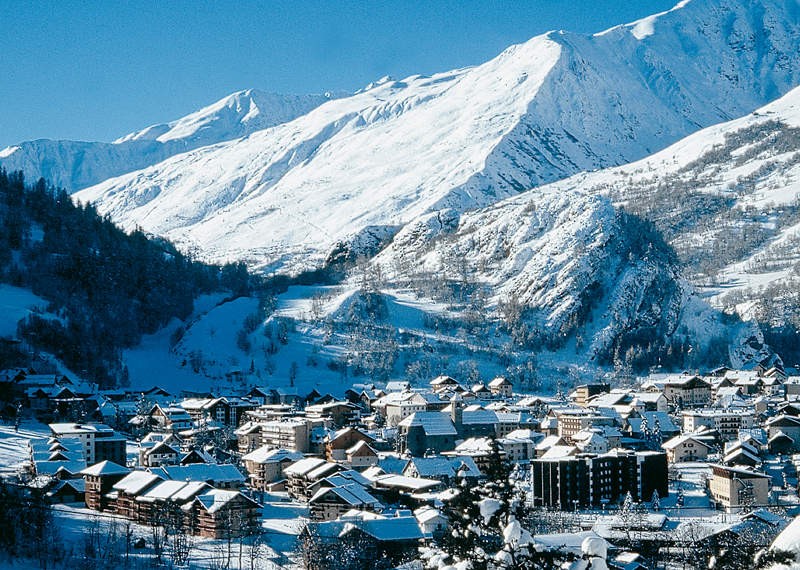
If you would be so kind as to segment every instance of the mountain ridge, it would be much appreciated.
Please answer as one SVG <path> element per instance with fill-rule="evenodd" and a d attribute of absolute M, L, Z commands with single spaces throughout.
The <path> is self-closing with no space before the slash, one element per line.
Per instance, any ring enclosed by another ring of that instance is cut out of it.
<path fill-rule="evenodd" d="M 790 56 L 800 50 L 800 15 L 791 2 L 767 0 L 744 6 L 730 0 L 711 2 L 696 0 L 653 18 L 592 35 L 552 32 L 510 48 L 483 65 L 424 77 L 415 75 L 400 81 L 385 81 L 350 97 L 331 101 L 298 118 L 240 139 L 174 156 L 160 164 L 100 184 L 77 194 L 128 227 L 140 226 L 201 252 L 212 260 L 243 259 L 256 269 L 292 273 L 319 266 L 335 245 L 357 236 L 367 227 L 400 226 L 427 212 L 450 208 L 462 211 L 483 207 L 527 189 L 583 171 L 622 164 L 639 159 L 702 127 L 749 112 L 800 82 L 800 63 Z M 676 56 L 679 49 L 692 56 L 687 62 Z"/>

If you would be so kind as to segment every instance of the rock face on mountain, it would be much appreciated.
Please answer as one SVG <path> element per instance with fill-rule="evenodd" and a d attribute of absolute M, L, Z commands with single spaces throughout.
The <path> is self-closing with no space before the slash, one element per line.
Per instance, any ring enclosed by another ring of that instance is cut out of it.
<path fill-rule="evenodd" d="M 70 191 L 79 190 L 113 177 L 158 163 L 169 157 L 192 149 L 242 137 L 254 132 L 294 119 L 330 99 L 329 95 L 277 95 L 252 89 L 232 94 L 209 106 L 176 121 L 152 126 L 120 138 L 112 143 L 50 140 L 39 140 L 22 143 L 0 151 L 0 165 L 10 171 L 21 170 L 32 180 L 41 176 Z"/>
<path fill-rule="evenodd" d="M 257 267 L 290 272 L 321 264 L 333 246 L 369 227 L 398 227 L 423 214 L 448 207 L 460 211 L 483 207 L 528 188 L 582 171 L 621 164 L 643 157 L 704 126 L 743 115 L 786 92 L 800 82 L 800 11 L 794 1 L 762 0 L 751 2 L 696 0 L 682 3 L 671 11 L 591 36 L 556 31 L 512 47 L 483 65 L 428 77 L 413 76 L 401 81 L 386 80 L 352 96 L 330 101 L 291 121 L 234 140 L 177 155 L 151 167 L 106 181 L 79 194 L 79 200 L 89 200 L 127 227 L 140 226 L 203 252 L 210 259 L 242 259 Z"/>

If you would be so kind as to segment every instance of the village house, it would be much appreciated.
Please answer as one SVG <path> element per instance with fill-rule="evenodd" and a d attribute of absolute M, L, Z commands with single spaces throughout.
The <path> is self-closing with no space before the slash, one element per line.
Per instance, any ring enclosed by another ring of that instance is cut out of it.
<path fill-rule="evenodd" d="M 391 392 L 380 398 L 373 403 L 373 409 L 382 415 L 387 426 L 392 427 L 396 426 L 403 420 L 414 413 L 428 410 L 428 404 L 426 399 L 421 393 L 414 391 L 407 390 L 400 392 Z"/>
<path fill-rule="evenodd" d="M 363 441 L 359 441 L 351 447 L 346 450 L 345 455 L 345 462 L 350 468 L 359 469 L 375 465 L 379 462 L 380 457 L 377 451 L 370 445 Z"/>
<path fill-rule="evenodd" d="M 569 396 L 570 400 L 575 404 L 579 406 L 584 406 L 594 397 L 600 394 L 606 393 L 610 391 L 610 385 L 605 383 L 595 383 L 591 384 L 578 385 Z"/>
<path fill-rule="evenodd" d="M 370 494 L 363 486 L 356 483 L 349 483 L 344 485 L 332 487 L 325 486 L 320 488 L 309 500 L 309 510 L 311 519 L 319 521 L 334 520 L 352 510 L 367 511 L 379 511 L 383 506 L 380 501 Z"/>
<path fill-rule="evenodd" d="M 710 445 L 702 440 L 690 435 L 677 435 L 662 444 L 662 447 L 666 452 L 669 463 L 691 462 L 698 461 L 705 461 L 709 453 L 712 449 Z"/>
<path fill-rule="evenodd" d="M 271 485 L 285 478 L 284 469 L 290 465 L 302 459 L 303 455 L 299 452 L 282 449 L 274 449 L 269 446 L 263 446 L 243 456 L 242 460 L 249 475 L 249 486 L 254 489 L 262 491 L 268 491 Z"/>
<path fill-rule="evenodd" d="M 325 456 L 328 461 L 338 461 L 342 462 L 347 460 L 347 451 L 353 447 L 356 443 L 361 442 L 371 444 L 376 440 L 362 431 L 355 428 L 348 427 L 339 430 L 330 435 L 325 438 Z"/>
<path fill-rule="evenodd" d="M 168 444 L 164 442 L 158 442 L 152 446 L 140 448 L 139 459 L 139 465 L 143 467 L 158 467 L 164 465 L 173 465 L 178 463 L 180 459 L 180 451 L 179 447 Z"/>
<path fill-rule="evenodd" d="M 760 472 L 747 469 L 720 465 L 712 465 L 712 477 L 709 480 L 709 490 L 713 501 L 729 512 L 737 512 L 745 507 L 759 506 L 768 504 L 771 482 L 770 476 Z"/>
<path fill-rule="evenodd" d="M 195 497 L 192 501 L 181 508 L 196 521 L 197 534 L 202 537 L 215 539 L 226 538 L 234 538 L 252 534 L 259 528 L 262 507 L 256 502 L 238 491 L 211 489 Z"/>
<path fill-rule="evenodd" d="M 437 453 L 453 449 L 458 436 L 458 432 L 450 416 L 442 412 L 417 412 L 401 421 L 398 425 L 398 436 L 400 448 L 409 452 L 412 456 L 423 456 L 430 451 Z"/>
<path fill-rule="evenodd" d="M 105 460 L 81 471 L 80 474 L 84 477 L 85 485 L 85 501 L 87 508 L 100 511 L 108 509 L 109 504 L 109 500 L 106 495 L 111 491 L 113 486 L 132 471 L 124 466 Z"/>
<path fill-rule="evenodd" d="M 240 454 L 247 454 L 262 446 L 262 424 L 252 421 L 247 421 L 234 431 L 237 439 L 237 449 Z"/>
<path fill-rule="evenodd" d="M 333 427 L 343 427 L 357 420 L 360 414 L 359 407 L 352 403 L 344 401 L 333 401 L 325 403 L 310 405 L 305 408 L 306 416 L 309 420 L 328 420 Z M 320 421 L 317 424 L 327 423 Z"/>
<path fill-rule="evenodd" d="M 707 406 L 711 401 L 711 384 L 698 375 L 668 375 L 662 379 L 657 378 L 648 380 L 642 385 L 643 389 L 651 391 L 662 391 L 669 403 L 680 409 Z"/>
<path fill-rule="evenodd" d="M 186 465 L 164 465 L 158 468 L 153 468 L 151 471 L 168 480 L 191 481 L 197 481 L 206 483 L 216 488 L 227 489 L 241 489 L 245 484 L 247 479 L 236 466 L 231 464 L 198 463 Z"/>
<path fill-rule="evenodd" d="M 503 398 L 511 398 L 513 391 L 513 385 L 510 381 L 503 377 L 497 377 L 489 382 L 488 387 L 493 396 Z"/>
<path fill-rule="evenodd" d="M 776 437 L 780 434 L 791 439 L 793 443 L 792 449 L 796 451 L 800 449 L 800 418 L 793 416 L 782 414 L 769 419 L 765 423 L 770 438 Z"/>

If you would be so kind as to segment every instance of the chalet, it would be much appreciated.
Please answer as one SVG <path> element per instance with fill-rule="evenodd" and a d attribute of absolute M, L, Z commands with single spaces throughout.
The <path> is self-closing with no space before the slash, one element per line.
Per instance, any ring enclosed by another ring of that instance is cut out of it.
<path fill-rule="evenodd" d="M 112 488 L 107 497 L 113 501 L 113 512 L 130 520 L 138 520 L 138 507 L 136 501 L 136 497 L 143 492 L 162 481 L 163 478 L 147 471 L 133 471 L 112 486 Z"/>
<path fill-rule="evenodd" d="M 377 451 L 364 441 L 359 441 L 345 451 L 345 462 L 352 468 L 361 468 L 378 464 L 379 456 Z"/>
<path fill-rule="evenodd" d="M 712 449 L 708 443 L 691 435 L 678 435 L 665 442 L 661 446 L 666 452 L 668 461 L 671 463 L 703 461 L 707 459 L 709 453 Z"/>
<path fill-rule="evenodd" d="M 610 385 L 605 383 L 594 383 L 577 386 L 569 396 L 571 401 L 580 406 L 586 405 L 590 400 L 592 398 L 600 394 L 606 393 L 610 391 Z"/>
<path fill-rule="evenodd" d="M 780 433 L 791 438 L 795 443 L 794 451 L 798 449 L 797 442 L 800 442 L 800 418 L 781 414 L 770 419 L 765 422 L 770 439 Z"/>
<path fill-rule="evenodd" d="M 424 535 L 414 517 L 408 515 L 395 517 L 350 517 L 334 520 L 309 524 L 303 531 L 303 535 L 310 536 L 333 548 L 343 545 L 358 544 L 360 559 L 369 561 L 386 560 L 390 567 L 394 567 L 415 556 L 424 539 Z"/>
<path fill-rule="evenodd" d="M 438 480 L 447 485 L 451 484 L 456 480 L 457 475 L 474 480 L 482 477 L 481 472 L 473 458 L 468 456 L 440 457 L 412 457 L 402 474 L 411 477 Z"/>
<path fill-rule="evenodd" d="M 413 456 L 424 456 L 428 451 L 439 452 L 454 449 L 458 432 L 453 421 L 447 414 L 440 412 L 417 412 L 398 423 L 398 435 L 403 449 L 408 450 Z"/>
<path fill-rule="evenodd" d="M 355 428 L 344 428 L 327 437 L 325 441 L 325 456 L 328 461 L 346 461 L 347 450 L 353 447 L 356 443 L 361 442 L 368 444 L 372 444 L 376 439 Z"/>
<path fill-rule="evenodd" d="M 383 507 L 379 500 L 374 497 L 362 486 L 356 483 L 350 483 L 342 486 L 332 487 L 321 487 L 309 500 L 309 507 L 311 520 L 333 520 L 354 509 L 358 510 L 375 511 Z"/>
<path fill-rule="evenodd" d="M 237 467 L 231 464 L 192 464 L 188 465 L 164 465 L 151 471 L 168 480 L 191 481 L 204 482 L 216 488 L 227 489 L 238 489 L 244 486 L 246 478 Z"/>
<path fill-rule="evenodd" d="M 287 489 L 289 496 L 299 500 L 307 500 L 308 497 L 307 490 L 310 485 L 317 478 L 312 478 L 311 474 L 321 468 L 330 469 L 332 475 L 333 469 L 337 464 L 327 462 L 321 458 L 308 457 L 300 460 L 285 468 L 284 473 L 287 478 Z"/>
<path fill-rule="evenodd" d="M 56 484 L 46 493 L 46 497 L 51 501 L 57 503 L 85 503 L 85 480 L 81 479 L 66 479 L 64 480 L 58 480 Z"/>
<path fill-rule="evenodd" d="M 797 445 L 794 439 L 790 437 L 781 431 L 777 431 L 769 438 L 767 446 L 770 453 L 773 454 L 785 454 L 797 449 Z"/>
<path fill-rule="evenodd" d="M 284 473 L 285 468 L 303 458 L 302 454 L 293 451 L 280 449 L 273 449 L 268 446 L 263 446 L 243 456 L 242 459 L 249 476 L 249 483 L 252 488 L 263 491 L 269 490 L 270 485 L 285 478 Z"/>
<path fill-rule="evenodd" d="M 240 454 L 247 454 L 262 446 L 262 427 L 260 423 L 252 421 L 247 421 L 234 431 L 237 438 L 237 446 Z"/>
<path fill-rule="evenodd" d="M 145 420 L 147 426 L 154 426 L 163 431 L 168 431 L 174 433 L 192 428 L 192 418 L 184 408 L 175 406 L 162 406 L 159 404 L 154 404 Z"/>
<path fill-rule="evenodd" d="M 345 426 L 358 418 L 359 414 L 359 407 L 352 403 L 344 401 L 332 401 L 332 402 L 310 405 L 305 408 L 307 418 L 311 420 L 315 420 L 328 419 L 336 427 Z"/>
<path fill-rule="evenodd" d="M 488 387 L 493 396 L 507 398 L 512 397 L 513 387 L 512 383 L 503 377 L 497 377 L 488 383 Z"/>
<path fill-rule="evenodd" d="M 680 409 L 692 407 L 701 407 L 709 404 L 711 400 L 711 384 L 697 375 L 671 375 L 662 380 L 652 380 L 644 384 L 643 388 L 653 391 L 662 391 L 668 402 Z"/>
<path fill-rule="evenodd" d="M 180 453 L 179 448 L 163 442 L 159 442 L 151 447 L 140 450 L 140 465 L 143 467 L 158 467 L 162 465 L 173 465 L 178 463 L 180 458 Z"/>
<path fill-rule="evenodd" d="M 492 398 L 492 393 L 490 389 L 485 386 L 487 385 L 480 383 L 472 386 L 469 390 L 480 400 L 488 400 Z"/>
<path fill-rule="evenodd" d="M 419 526 L 426 538 L 430 537 L 436 539 L 441 539 L 447 531 L 449 527 L 449 521 L 445 515 L 439 510 L 430 506 L 424 506 L 414 510 L 414 515 L 418 522 Z"/>
<path fill-rule="evenodd" d="M 412 391 L 405 391 L 401 392 L 391 392 L 375 401 L 372 407 L 383 416 L 388 426 L 393 427 L 409 416 L 417 412 L 427 411 L 428 407 L 426 398 L 421 393 Z"/>
<path fill-rule="evenodd" d="M 196 525 L 197 533 L 202 537 L 215 539 L 240 537 L 252 534 L 260 527 L 259 522 L 262 506 L 238 491 L 211 489 L 197 496 L 189 503 L 181 507 L 185 512 L 190 513 Z"/>
<path fill-rule="evenodd" d="M 87 508 L 94 510 L 106 510 L 109 505 L 109 500 L 106 496 L 112 489 L 113 485 L 117 483 L 131 471 L 131 470 L 118 464 L 105 460 L 81 471 L 80 474 L 83 475 L 85 483 L 85 501 Z"/>
<path fill-rule="evenodd" d="M 442 375 L 437 377 L 430 381 L 430 385 L 433 390 L 437 392 L 448 389 L 452 390 L 460 387 L 457 381 L 451 377 L 444 375 Z"/>

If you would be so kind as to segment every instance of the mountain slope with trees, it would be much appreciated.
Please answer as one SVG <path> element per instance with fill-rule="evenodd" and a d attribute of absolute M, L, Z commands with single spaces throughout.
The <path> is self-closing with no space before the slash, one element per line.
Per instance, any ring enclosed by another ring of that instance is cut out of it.
<path fill-rule="evenodd" d="M 49 303 L 45 312 L 28 316 L 18 327 L 18 336 L 34 349 L 50 352 L 75 371 L 103 385 L 111 385 L 124 380 L 125 372 L 120 357 L 122 348 L 136 345 L 144 334 L 155 332 L 173 318 L 184 318 L 191 313 L 194 299 L 202 293 L 227 290 L 233 295 L 246 294 L 250 288 L 250 277 L 244 265 L 212 266 L 198 262 L 181 253 L 165 240 L 151 238 L 139 230 L 125 234 L 107 217 L 100 217 L 92 205 L 76 205 L 65 191 L 50 186 L 42 179 L 32 185 L 26 185 L 22 172 L 8 173 L 0 168 L 0 282 L 29 289 Z M 22 353 L 15 358 L 24 360 Z"/>

